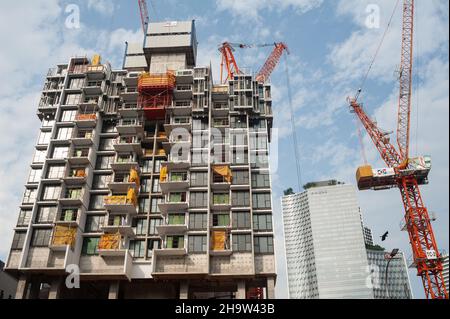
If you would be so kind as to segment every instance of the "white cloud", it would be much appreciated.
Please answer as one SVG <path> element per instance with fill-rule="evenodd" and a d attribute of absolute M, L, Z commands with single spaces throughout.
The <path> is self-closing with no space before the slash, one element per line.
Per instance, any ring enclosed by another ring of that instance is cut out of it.
<path fill-rule="evenodd" d="M 94 10 L 101 14 L 108 16 L 110 16 L 114 13 L 115 7 L 114 2 L 110 0 L 88 0 L 88 9 Z"/>
<path fill-rule="evenodd" d="M 216 3 L 219 10 L 229 10 L 234 15 L 246 19 L 250 18 L 255 20 L 259 20 L 260 11 L 267 10 L 271 11 L 274 10 L 280 11 L 288 9 L 292 9 L 301 14 L 320 6 L 324 0 L 248 0 L 244 1 L 240 0 L 216 0 Z"/>

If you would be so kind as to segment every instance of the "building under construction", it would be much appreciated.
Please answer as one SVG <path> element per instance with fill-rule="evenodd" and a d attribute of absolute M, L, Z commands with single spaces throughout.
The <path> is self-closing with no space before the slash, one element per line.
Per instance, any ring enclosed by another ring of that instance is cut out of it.
<path fill-rule="evenodd" d="M 210 66 L 196 66 L 197 42 L 194 21 L 149 23 L 143 44 L 127 44 L 122 68 L 116 70 L 96 56 L 92 58 L 74 57 L 48 72 L 38 108 L 38 115 L 42 123 L 6 268 L 8 272 L 19 279 L 16 298 L 36 298 L 44 285 L 51 285 L 48 298 L 273 298 L 276 277 L 268 152 L 272 123 L 271 96 L 270 86 L 243 72 L 235 73 L 225 84 L 215 85 Z M 68 272 L 79 269 L 81 288 L 70 289 L 65 283 Z"/>

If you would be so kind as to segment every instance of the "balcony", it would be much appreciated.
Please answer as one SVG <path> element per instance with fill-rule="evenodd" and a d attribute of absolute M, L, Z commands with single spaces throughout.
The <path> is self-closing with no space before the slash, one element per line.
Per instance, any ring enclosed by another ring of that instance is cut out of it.
<path fill-rule="evenodd" d="M 156 226 L 157 231 L 160 236 L 171 235 L 184 235 L 184 234 L 188 229 L 187 225 L 185 223 L 185 215 L 183 214 L 172 215 L 174 214 L 167 216 L 167 224 Z"/>
<path fill-rule="evenodd" d="M 228 256 L 232 254 L 232 249 L 231 251 L 229 233 L 227 230 L 213 230 L 211 236 L 211 244 L 210 255 L 215 256 Z"/>
<path fill-rule="evenodd" d="M 73 168 L 68 170 L 66 175 L 64 179 L 65 184 L 68 185 L 76 185 L 83 184 L 86 182 L 87 176 L 87 171 L 85 167 L 81 167 L 79 168 Z"/>
<path fill-rule="evenodd" d="M 229 166 L 227 165 L 214 165 L 212 168 L 213 173 L 212 176 L 212 189 L 215 190 L 229 190 L 232 180 L 232 172 Z"/>
<path fill-rule="evenodd" d="M 127 195 L 116 195 L 108 196 L 104 198 L 104 205 L 105 209 L 106 209 L 112 213 L 124 213 L 128 214 L 133 215 L 137 214 L 137 201 L 136 192 L 134 188 L 130 188 L 127 193 Z"/>
<path fill-rule="evenodd" d="M 192 85 L 185 84 L 183 85 L 176 85 L 173 95 L 174 95 L 175 99 L 191 99 L 193 94 L 192 91 Z"/>
<path fill-rule="evenodd" d="M 190 150 L 191 142 L 190 138 L 185 136 L 183 135 L 185 134 L 180 134 L 180 136 L 176 137 L 172 137 L 167 141 L 162 143 L 162 145 L 164 149 L 166 154 L 170 154 L 170 152 L 173 146 L 174 146 L 178 147 L 176 149 Z M 176 135 L 176 131 L 172 132 L 172 136 Z"/>
<path fill-rule="evenodd" d="M 154 249 L 154 255 L 158 256 L 182 256 L 187 254 L 187 251 L 185 247 L 185 240 L 183 235 L 175 235 L 173 236 L 166 236 L 164 247 L 161 249 Z"/>
<path fill-rule="evenodd" d="M 186 101 L 173 101 L 171 106 L 167 109 L 171 110 L 172 114 L 176 116 L 188 116 L 191 114 L 192 108 L 192 101 L 188 100 Z"/>
<path fill-rule="evenodd" d="M 137 170 L 133 169 L 131 169 L 129 174 L 124 174 L 116 173 L 113 181 L 108 184 L 109 189 L 113 192 L 116 193 L 123 193 L 127 192 L 129 188 L 134 188 L 137 192 L 140 186 L 139 176 Z"/>
<path fill-rule="evenodd" d="M 86 73 L 89 79 L 96 80 L 104 79 L 106 75 L 107 70 L 106 66 L 98 64 L 99 65 L 88 65 L 86 71 Z"/>
<path fill-rule="evenodd" d="M 138 83 L 138 79 L 141 73 L 143 72 L 128 72 L 126 76 L 123 79 L 124 82 L 126 86 L 131 87 L 137 87 Z"/>
<path fill-rule="evenodd" d="M 83 87 L 83 91 L 85 94 L 86 95 L 98 95 L 103 94 L 105 87 L 105 85 L 103 81 L 90 81 L 86 80 Z"/>
<path fill-rule="evenodd" d="M 186 193 L 171 193 L 167 196 L 166 201 L 165 201 L 158 204 L 159 207 L 162 213 L 164 213 L 176 211 L 183 211 L 187 210 L 189 206 L 187 201 L 186 198 Z"/>
<path fill-rule="evenodd" d="M 174 172 L 170 174 L 168 178 L 167 179 L 167 174 L 168 173 L 164 174 L 161 171 L 160 180 L 160 185 L 162 192 L 167 193 L 171 191 L 186 191 L 189 186 L 189 180 L 187 176 L 187 173 L 182 173 Z"/>
<path fill-rule="evenodd" d="M 74 146 L 91 146 L 93 143 L 93 130 L 85 130 L 79 129 L 74 135 L 71 140 Z"/>
<path fill-rule="evenodd" d="M 124 153 L 127 152 L 133 152 L 137 154 L 142 154 L 142 151 L 141 140 L 139 137 L 135 136 L 120 136 L 114 141 L 113 146 L 115 151 Z"/>
<path fill-rule="evenodd" d="M 68 159 L 68 160 L 71 165 L 75 165 L 84 166 L 89 164 L 90 162 L 89 153 L 90 155 L 89 148 L 77 148 L 73 150 L 72 154 Z"/>
<path fill-rule="evenodd" d="M 97 120 L 97 114 L 95 113 L 87 113 L 79 112 L 76 116 L 74 121 L 76 125 L 80 128 L 93 128 L 96 126 Z"/>
<path fill-rule="evenodd" d="M 163 165 L 167 167 L 167 169 L 171 171 L 176 170 L 184 170 L 190 167 L 191 165 L 190 160 L 190 156 L 188 153 L 185 157 L 184 155 L 180 156 L 176 156 L 171 154 L 168 158 L 168 161 L 163 163 Z"/>
<path fill-rule="evenodd" d="M 220 117 L 227 116 L 229 112 L 229 106 L 228 102 L 213 102 L 213 107 L 212 111 L 213 115 L 217 117 L 220 116 Z"/>
<path fill-rule="evenodd" d="M 118 112 L 119 114 L 124 117 L 138 117 L 142 109 L 139 107 L 137 103 L 130 102 L 132 103 L 123 103 L 120 107 L 119 105 Z"/>
<path fill-rule="evenodd" d="M 130 118 L 131 119 L 125 118 L 120 120 L 116 128 L 118 133 L 121 135 L 138 135 L 136 134 L 143 135 L 144 133 L 144 124 L 142 120 Z"/>
<path fill-rule="evenodd" d="M 75 244 L 77 232 L 77 227 L 66 226 L 62 225 L 56 225 L 53 234 L 49 248 L 54 251 L 66 251 L 68 246 L 73 248 Z"/>
<path fill-rule="evenodd" d="M 164 129 L 167 136 L 170 136 L 173 130 L 178 128 L 180 132 L 190 132 L 191 130 L 191 122 L 189 118 L 190 117 L 183 117 L 181 118 L 172 118 L 170 123 L 166 124 L 164 124 Z"/>
<path fill-rule="evenodd" d="M 137 156 L 134 154 L 118 154 L 115 160 L 115 162 L 110 164 L 111 168 L 116 171 L 128 171 L 134 168 L 138 169 L 139 166 Z"/>
<path fill-rule="evenodd" d="M 128 218 L 124 215 L 113 215 L 108 218 L 107 224 L 102 226 L 102 230 L 106 233 L 110 233 L 114 234 L 118 233 L 122 235 L 123 236 L 133 236 L 134 234 L 132 226 L 129 218 Z"/>
<path fill-rule="evenodd" d="M 67 188 L 65 192 L 63 197 L 59 199 L 60 204 L 67 206 L 79 206 L 83 205 L 85 194 L 85 192 L 83 188 L 79 187 L 75 188 Z"/>
<path fill-rule="evenodd" d="M 193 73 L 194 73 L 192 69 L 188 69 L 186 70 L 177 70 L 175 74 L 176 78 L 176 83 L 181 84 L 192 84 L 193 82 Z"/>
<path fill-rule="evenodd" d="M 136 102 L 139 96 L 138 90 L 137 87 L 126 87 L 124 91 L 121 92 L 120 96 L 123 100 L 125 102 Z"/>
<path fill-rule="evenodd" d="M 79 210 L 77 209 L 73 209 L 70 208 L 66 209 L 62 209 L 58 218 L 55 223 L 58 225 L 61 225 L 73 227 L 77 227 L 79 224 L 78 220 L 79 216 Z"/>
<path fill-rule="evenodd" d="M 87 109 L 95 111 L 99 109 L 99 106 L 101 101 L 99 97 L 85 97 L 83 101 L 80 102 L 79 107 L 83 109 Z"/>
<path fill-rule="evenodd" d="M 231 208 L 230 198 L 228 193 L 221 194 L 217 195 L 218 194 L 213 194 L 212 203 L 211 208 L 214 210 L 230 210 Z"/>
<path fill-rule="evenodd" d="M 119 232 L 114 234 L 105 234 L 101 236 L 98 245 L 98 254 L 103 257 L 112 257 L 125 256 L 127 251 L 124 247 L 122 240 L 122 236 Z"/>

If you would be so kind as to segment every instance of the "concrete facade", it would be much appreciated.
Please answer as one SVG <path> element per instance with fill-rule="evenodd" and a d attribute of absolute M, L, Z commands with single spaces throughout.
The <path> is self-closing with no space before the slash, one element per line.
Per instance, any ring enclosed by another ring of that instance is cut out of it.
<path fill-rule="evenodd" d="M 115 70 L 107 63 L 101 63 L 98 58 L 75 57 L 48 72 L 37 113 L 42 123 L 7 265 L 7 271 L 20 279 L 16 296 L 20 298 L 37 297 L 42 284 L 49 284 L 49 298 L 199 298 L 221 293 L 234 298 L 246 298 L 246 289 L 261 286 L 272 299 L 276 275 L 273 236 L 271 185 L 268 157 L 272 120 L 270 85 L 258 83 L 250 74 L 239 74 L 224 85 L 214 84 L 210 67 L 195 66 L 197 46 L 194 21 L 150 24 L 144 44 L 127 43 L 122 69 Z M 157 78 L 156 82 L 174 77 L 176 85 L 153 96 L 139 86 L 141 75 Z M 79 269 L 82 286 L 78 289 L 71 289 L 64 284 L 67 274 Z M 160 108 L 161 96 L 166 98 L 164 107 Z"/>
<path fill-rule="evenodd" d="M 0 299 L 13 299 L 15 298 L 16 290 L 18 285 L 18 281 L 14 278 L 5 272 L 4 269 L 5 264 L 1 261 L 0 262 Z"/>

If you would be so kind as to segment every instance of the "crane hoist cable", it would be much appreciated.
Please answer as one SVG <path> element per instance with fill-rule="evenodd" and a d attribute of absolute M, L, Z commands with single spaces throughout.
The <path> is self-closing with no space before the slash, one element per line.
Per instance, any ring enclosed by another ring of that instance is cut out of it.
<path fill-rule="evenodd" d="M 287 87 L 288 101 L 290 112 L 291 125 L 292 137 L 294 145 L 294 149 L 296 165 L 297 176 L 298 188 L 300 192 L 302 188 L 302 182 L 301 167 L 299 153 L 299 146 L 298 142 L 295 121 L 295 114 L 292 101 L 292 97 L 290 84 L 289 69 L 289 65 L 288 61 L 287 54 L 284 54 L 285 62 L 285 67 Z"/>
<path fill-rule="evenodd" d="M 356 101 L 357 101 L 359 96 L 363 89 L 375 62 L 380 51 L 391 25 L 400 0 L 397 0 L 394 6 L 393 11 L 390 17 L 389 21 L 383 34 L 380 42 L 370 63 L 367 71 L 364 76 L 361 84 L 355 97 Z"/>

